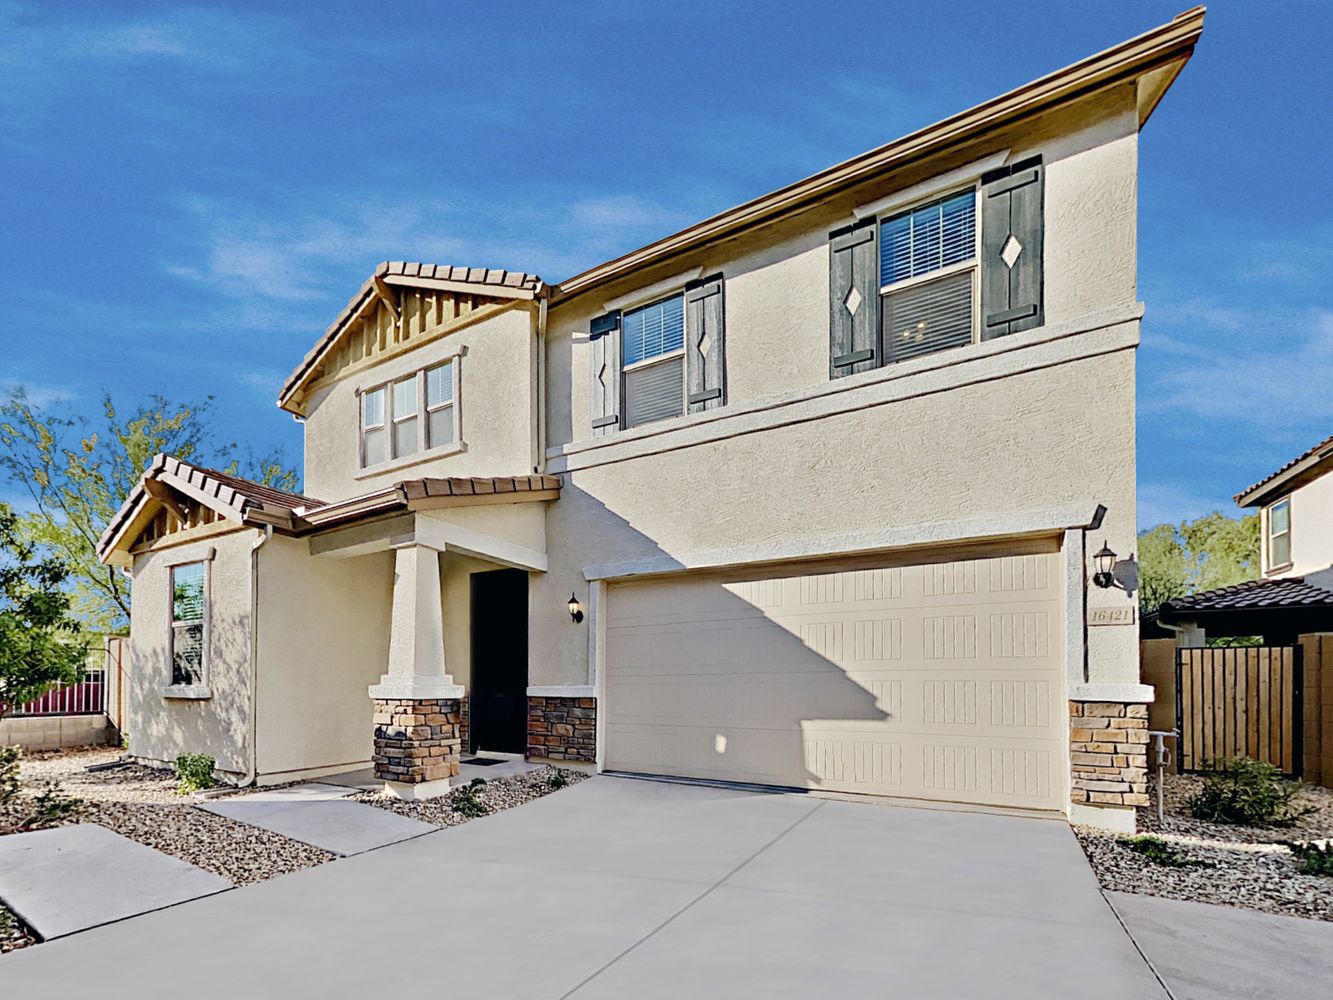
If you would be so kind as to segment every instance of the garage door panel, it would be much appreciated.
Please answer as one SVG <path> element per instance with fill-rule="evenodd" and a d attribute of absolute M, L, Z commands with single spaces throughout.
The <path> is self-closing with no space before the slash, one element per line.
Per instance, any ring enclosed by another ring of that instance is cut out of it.
<path fill-rule="evenodd" d="M 615 769 L 1041 808 L 1060 807 L 1066 751 L 1060 571 L 1053 544 L 999 554 L 836 571 L 778 574 L 760 579 L 683 578 L 610 587 L 606 609 L 606 764 Z"/>

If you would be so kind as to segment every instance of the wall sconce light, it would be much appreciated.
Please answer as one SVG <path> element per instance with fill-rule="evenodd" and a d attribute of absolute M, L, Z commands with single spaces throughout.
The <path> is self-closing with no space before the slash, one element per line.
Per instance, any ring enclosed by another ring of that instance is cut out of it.
<path fill-rule="evenodd" d="M 576 624 L 581 623 L 584 619 L 584 615 L 582 611 L 580 603 L 573 592 L 568 602 L 568 608 L 572 621 Z"/>
<path fill-rule="evenodd" d="M 1113 570 L 1117 560 L 1116 552 L 1110 550 L 1105 541 L 1103 547 L 1092 556 L 1096 570 L 1092 578 L 1094 584 L 1100 588 L 1106 589 L 1111 587 L 1115 584 Z"/>

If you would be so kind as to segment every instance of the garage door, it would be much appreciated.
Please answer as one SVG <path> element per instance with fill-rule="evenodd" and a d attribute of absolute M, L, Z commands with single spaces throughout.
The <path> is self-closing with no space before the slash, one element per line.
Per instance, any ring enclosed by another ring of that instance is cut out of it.
<path fill-rule="evenodd" d="M 1053 544 L 904 563 L 795 572 L 762 578 L 684 576 L 608 587 L 606 613 L 605 760 L 612 770 L 1043 809 L 1062 808 L 1068 725 L 1063 700 L 1060 561 Z"/>

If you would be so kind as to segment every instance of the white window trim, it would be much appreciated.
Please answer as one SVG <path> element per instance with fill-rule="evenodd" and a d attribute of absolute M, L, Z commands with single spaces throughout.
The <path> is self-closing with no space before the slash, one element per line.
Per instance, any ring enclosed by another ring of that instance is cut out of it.
<path fill-rule="evenodd" d="M 456 446 L 460 437 L 457 402 L 459 393 L 459 367 L 455 358 L 449 358 L 429 366 L 422 371 L 422 411 L 424 418 L 424 440 L 428 450 L 443 451 L 447 449 L 458 450 Z M 447 402 L 430 406 L 426 385 L 425 373 L 433 370 L 446 364 L 450 365 L 451 396 Z M 451 409 L 452 440 L 445 444 L 431 447 L 429 443 L 429 427 L 431 414 L 439 412 L 447 408 Z"/>
<path fill-rule="evenodd" d="M 1004 165 L 1010 160 L 1010 150 L 1006 149 L 944 173 L 935 175 L 919 183 L 872 202 L 853 208 L 853 221 L 861 221 L 867 218 L 898 214 L 901 210 L 935 200 L 953 190 L 979 186 L 980 179 L 986 172 Z"/>
<path fill-rule="evenodd" d="M 972 176 L 971 182 L 952 187 L 934 187 L 931 194 L 909 203 L 901 203 L 880 212 L 875 218 L 877 239 L 882 238 L 879 231 L 888 218 L 901 215 L 955 194 L 960 194 L 969 189 L 974 193 L 974 240 L 973 253 L 970 259 L 880 286 L 880 305 L 882 318 L 883 300 L 886 295 L 968 271 L 972 272 L 971 289 L 971 336 L 968 344 L 974 345 L 982 342 L 980 316 L 980 261 L 982 234 L 980 173 Z M 889 360 L 886 332 L 881 329 L 882 368 L 899 363 Z M 947 348 L 927 353 L 934 354 L 955 348 Z"/>
<path fill-rule="evenodd" d="M 212 566 L 217 550 L 211 546 L 204 555 L 176 561 L 165 566 L 168 583 L 168 603 L 166 619 L 166 674 L 167 682 L 161 687 L 162 697 L 199 699 L 211 697 L 209 682 L 211 675 L 211 605 Z M 174 575 L 177 568 L 202 563 L 204 568 L 201 649 L 199 677 L 193 684 L 174 683 L 175 637 L 178 623 L 174 619 Z"/>
<path fill-rule="evenodd" d="M 1265 550 L 1266 574 L 1287 569 L 1294 564 L 1294 550 L 1292 544 L 1292 513 L 1291 494 L 1271 503 L 1266 509 L 1264 520 L 1265 535 L 1264 542 Z M 1272 545 L 1274 537 L 1285 536 L 1287 540 L 1288 558 L 1283 563 L 1274 563 L 1272 557 Z M 1286 530 L 1275 535 L 1272 529 L 1272 514 L 1277 507 L 1286 504 L 1288 522 Z"/>
<path fill-rule="evenodd" d="M 355 389 L 358 451 L 358 467 L 352 478 L 359 480 L 373 477 L 382 473 L 467 451 L 462 435 L 462 399 L 461 360 L 467 353 L 465 345 L 453 353 L 433 360 L 429 363 L 391 378 L 378 380 Z M 402 456 L 393 456 L 393 386 L 408 379 L 416 380 L 418 435 L 418 450 Z M 386 450 L 389 456 L 384 462 L 365 466 L 364 429 L 364 396 L 380 389 L 385 389 L 385 409 L 383 426 L 387 432 Z M 452 398 L 451 403 L 438 405 L 432 410 L 426 406 L 426 372 L 446 364 L 451 364 Z M 452 407 L 453 441 L 439 446 L 428 447 L 428 414 L 446 407 Z"/>

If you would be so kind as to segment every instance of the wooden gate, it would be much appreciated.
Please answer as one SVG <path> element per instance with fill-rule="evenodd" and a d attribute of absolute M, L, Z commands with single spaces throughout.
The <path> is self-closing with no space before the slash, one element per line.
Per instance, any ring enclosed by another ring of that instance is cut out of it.
<path fill-rule="evenodd" d="M 1181 648 L 1176 655 L 1176 692 L 1177 768 L 1180 773 L 1197 772 L 1226 757 L 1245 756 L 1272 763 L 1288 775 L 1298 778 L 1302 772 L 1303 744 L 1303 666 L 1301 646 L 1278 646 Z"/>

